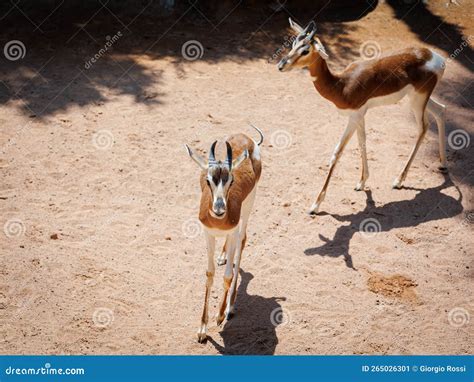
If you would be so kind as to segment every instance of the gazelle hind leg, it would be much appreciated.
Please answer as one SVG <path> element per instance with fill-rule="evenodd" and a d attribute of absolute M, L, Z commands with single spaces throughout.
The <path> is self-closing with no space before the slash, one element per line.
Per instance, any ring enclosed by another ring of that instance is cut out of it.
<path fill-rule="evenodd" d="M 235 277 L 235 285 L 230 294 L 230 297 L 228 302 L 227 313 L 227 318 L 230 319 L 234 311 L 234 306 L 236 298 L 237 290 L 237 286 L 238 274 L 240 270 L 240 262 L 242 253 L 245 246 L 247 237 L 245 232 L 245 234 L 241 241 L 241 246 L 240 255 L 238 259 L 236 260 L 235 269 L 238 269 L 237 274 Z"/>
<path fill-rule="evenodd" d="M 214 260 L 215 244 L 215 237 L 211 235 L 207 232 L 205 232 L 206 240 L 207 244 L 208 260 L 208 266 L 206 274 L 206 282 L 205 297 L 203 311 L 201 319 L 201 324 L 200 328 L 198 332 L 198 342 L 202 343 L 206 341 L 207 337 L 208 311 L 209 296 L 211 292 L 215 270 Z"/>
<path fill-rule="evenodd" d="M 426 105 L 430 95 L 415 92 L 412 96 L 412 109 L 414 113 L 419 132 L 416 142 L 403 169 L 398 177 L 394 181 L 392 186 L 397 189 L 401 188 L 404 181 L 408 173 L 410 167 L 417 153 L 423 139 L 426 134 L 428 127 L 428 120 L 426 110 Z"/>
<path fill-rule="evenodd" d="M 360 181 L 358 183 L 355 188 L 356 191 L 364 190 L 365 186 L 365 183 L 369 176 L 368 163 L 367 159 L 366 144 L 366 138 L 365 123 L 364 118 L 361 118 L 358 124 L 357 129 L 357 135 L 362 164 L 361 175 Z"/>
<path fill-rule="evenodd" d="M 350 116 L 348 124 L 342 136 L 335 149 L 330 161 L 328 173 L 326 177 L 325 181 L 315 201 L 310 208 L 309 213 L 311 215 L 317 214 L 319 210 L 321 204 L 324 200 L 326 193 L 327 188 L 333 172 L 336 165 L 341 156 L 344 149 L 347 144 L 352 136 L 354 132 L 357 127 L 357 120 L 354 116 Z"/>
<path fill-rule="evenodd" d="M 446 146 L 445 123 L 445 114 L 446 106 L 438 102 L 431 97 L 430 97 L 427 104 L 427 111 L 435 118 L 438 129 L 439 143 L 439 148 L 440 164 L 439 169 L 443 172 L 447 171 Z"/>
<path fill-rule="evenodd" d="M 235 250 L 236 246 L 236 242 L 238 238 L 238 230 L 236 230 L 227 236 L 225 248 L 226 252 L 227 262 L 225 271 L 224 276 L 224 291 L 223 296 L 220 303 L 217 318 L 217 325 L 220 325 L 223 321 L 225 317 L 225 313 L 228 297 L 228 292 L 230 288 L 233 278 L 233 266 Z"/>
<path fill-rule="evenodd" d="M 240 269 L 241 256 L 245 245 L 246 239 L 246 235 L 244 230 L 244 236 L 242 239 L 240 236 L 243 232 L 240 232 L 238 240 L 236 247 L 235 263 L 234 263 L 232 283 L 231 282 L 229 297 L 227 301 L 227 305 L 225 313 L 227 319 L 229 320 L 232 316 L 234 312 L 234 306 L 236 298 L 238 277 Z M 242 224 L 242 228 L 246 229 L 246 221 L 245 224 Z"/>
<path fill-rule="evenodd" d="M 230 297 L 227 303 L 226 315 L 227 319 L 230 319 L 234 311 L 234 306 L 236 298 L 237 290 L 237 285 L 238 277 L 240 269 L 240 265 L 242 253 L 246 242 L 246 230 L 249 217 L 254 203 L 256 192 L 256 184 L 251 193 L 249 194 L 242 207 L 241 220 L 237 240 L 235 254 L 235 260 L 233 272 L 233 277 L 230 289 Z"/>

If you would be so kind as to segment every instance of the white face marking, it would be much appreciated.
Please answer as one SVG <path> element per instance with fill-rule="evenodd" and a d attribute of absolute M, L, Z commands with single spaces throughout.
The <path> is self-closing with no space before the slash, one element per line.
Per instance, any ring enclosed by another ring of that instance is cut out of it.
<path fill-rule="evenodd" d="M 293 62 L 297 57 L 301 56 L 303 52 L 308 51 L 309 51 L 311 47 L 311 43 L 304 39 L 299 41 L 297 40 L 293 41 L 293 46 L 291 50 L 288 55 L 288 63 Z"/>
<path fill-rule="evenodd" d="M 213 172 L 216 168 L 211 168 L 208 172 L 207 177 L 207 181 L 212 193 L 212 206 L 210 212 L 213 217 L 220 219 L 224 218 L 227 208 L 227 197 L 230 186 L 232 182 L 232 176 L 230 172 L 224 180 L 222 177 L 217 179 L 217 185 L 214 181 Z"/>
<path fill-rule="evenodd" d="M 280 70 L 290 70 L 295 62 L 301 57 L 307 55 L 313 47 L 311 41 L 313 40 L 308 40 L 308 36 L 300 34 L 296 38 L 293 42 L 292 47 L 289 53 L 285 57 L 280 60 L 279 66 Z"/>

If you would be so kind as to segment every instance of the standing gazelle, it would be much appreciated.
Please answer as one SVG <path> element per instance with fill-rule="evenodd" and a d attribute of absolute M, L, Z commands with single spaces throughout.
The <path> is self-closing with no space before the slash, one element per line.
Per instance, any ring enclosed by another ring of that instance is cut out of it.
<path fill-rule="evenodd" d="M 290 53 L 278 63 L 279 70 L 284 71 L 294 67 L 308 68 L 316 90 L 325 98 L 330 101 L 341 111 L 349 116 L 348 124 L 332 156 L 328 174 L 320 192 L 310 210 L 310 214 L 316 214 L 325 197 L 326 191 L 335 166 L 348 142 L 356 130 L 362 161 L 362 174 L 355 190 L 363 190 L 369 174 L 366 150 L 366 138 L 364 118 L 368 109 L 376 106 L 396 103 L 406 95 L 410 95 L 411 105 L 419 130 L 417 141 L 402 171 L 393 183 L 393 188 L 401 188 L 411 164 L 428 129 L 427 112 L 431 113 L 437 122 L 439 137 L 440 170 L 446 170 L 446 144 L 444 118 L 445 106 L 430 98 L 432 92 L 444 73 L 445 63 L 443 58 L 437 53 L 426 48 L 407 48 L 376 59 L 352 62 L 343 72 L 332 73 L 326 62 L 328 55 L 321 41 L 315 36 L 316 26 L 312 20 L 304 29 L 289 18 L 290 26 L 297 34 Z"/>
<path fill-rule="evenodd" d="M 246 241 L 246 229 L 250 213 L 255 199 L 257 184 L 261 174 L 260 146 L 263 141 L 263 134 L 258 128 L 254 127 L 260 135 L 260 142 L 256 142 L 244 134 L 238 134 L 228 137 L 226 141 L 227 155 L 224 161 L 216 160 L 215 151 L 217 140 L 213 143 L 210 149 L 208 161 L 194 152 L 186 145 L 189 156 L 201 167 L 202 171 L 200 181 L 202 193 L 200 204 L 199 219 L 203 225 L 207 244 L 208 264 L 206 275 L 207 279 L 204 305 L 198 337 L 198 342 L 204 342 L 207 338 L 208 310 L 208 303 L 214 278 L 215 266 L 214 262 L 215 240 L 218 235 L 226 238 L 223 253 L 218 261 L 219 265 L 226 263 L 224 275 L 224 293 L 218 309 L 217 324 L 221 324 L 225 317 L 230 318 L 232 314 L 237 292 L 237 282 L 242 252 Z"/>

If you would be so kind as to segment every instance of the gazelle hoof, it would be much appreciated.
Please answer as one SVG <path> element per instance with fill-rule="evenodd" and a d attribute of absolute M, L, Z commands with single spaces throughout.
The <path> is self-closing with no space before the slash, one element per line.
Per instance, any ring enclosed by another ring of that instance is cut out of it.
<path fill-rule="evenodd" d="M 218 267 L 219 266 L 221 266 L 226 264 L 226 259 L 225 255 L 222 255 L 218 257 L 216 262 L 217 262 Z"/>
<path fill-rule="evenodd" d="M 444 166 L 442 165 L 438 167 L 438 169 L 441 173 L 445 174 L 448 173 L 448 169 L 447 166 Z"/>
<path fill-rule="evenodd" d="M 204 323 L 199 330 L 198 333 L 198 341 L 201 345 L 202 344 L 207 341 L 207 333 L 206 326 Z"/>
<path fill-rule="evenodd" d="M 313 216 L 318 214 L 319 210 L 319 205 L 318 203 L 314 203 L 311 207 L 309 211 L 308 212 L 309 215 Z"/>
<path fill-rule="evenodd" d="M 394 189 L 401 189 L 402 187 L 402 185 L 403 181 L 398 178 L 393 182 L 392 187 Z"/>
<path fill-rule="evenodd" d="M 224 320 L 225 316 L 223 315 L 221 316 L 217 316 L 217 317 L 216 321 L 218 326 L 220 326 Z"/>
<path fill-rule="evenodd" d="M 234 316 L 234 306 L 231 306 L 227 309 L 226 314 L 226 320 L 230 321 L 229 320 Z"/>
<path fill-rule="evenodd" d="M 365 184 L 364 182 L 360 182 L 356 185 L 355 190 L 358 191 L 363 191 L 365 188 Z"/>
<path fill-rule="evenodd" d="M 202 323 L 200 328 L 197 334 L 198 340 L 199 343 L 203 343 L 207 341 L 207 325 L 203 323 Z"/>
<path fill-rule="evenodd" d="M 198 335 L 198 342 L 201 343 L 201 344 L 206 342 L 207 340 L 207 335 L 204 331 L 204 334 L 203 332 L 199 332 Z"/>

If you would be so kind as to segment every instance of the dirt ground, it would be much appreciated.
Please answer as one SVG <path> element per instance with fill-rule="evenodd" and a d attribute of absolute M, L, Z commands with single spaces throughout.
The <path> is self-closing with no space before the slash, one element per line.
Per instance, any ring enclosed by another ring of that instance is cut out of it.
<path fill-rule="evenodd" d="M 446 7 L 444 1 L 413 7 L 386 0 L 365 12 L 342 10 L 275 9 L 245 4 L 211 11 L 191 7 L 156 17 L 153 6 L 135 12 L 91 5 L 80 11 L 40 8 L 2 6 L 2 44 L 19 39 L 26 47 L 26 57 L 12 62 L 1 56 L 0 109 L 0 251 L 0 354 L 470 354 L 473 348 L 473 168 L 473 7 L 466 0 Z M 360 56 L 360 47 L 369 40 L 383 52 L 411 45 L 427 45 L 447 57 L 458 49 L 435 96 L 447 106 L 447 134 L 462 129 L 463 148 L 448 146 L 449 176 L 438 172 L 437 131 L 433 122 L 402 190 L 390 189 L 416 140 L 416 128 L 406 103 L 370 110 L 366 118 L 370 175 L 365 193 L 353 191 L 361 171 L 356 139 L 349 144 L 337 168 L 320 215 L 312 218 L 306 214 L 326 174 L 329 159 L 347 120 L 315 92 L 307 71 L 277 72 L 278 52 L 290 34 L 287 24 L 288 11 L 302 23 L 314 18 L 329 52 L 331 68 L 338 69 Z M 206 263 L 205 241 L 197 219 L 199 201 L 198 168 L 185 154 L 184 142 L 206 153 L 212 141 L 235 132 L 253 133 L 248 121 L 261 128 L 266 135 L 262 150 L 264 167 L 243 256 L 235 317 L 218 328 L 214 318 L 222 291 L 222 267 L 218 268 L 211 298 L 210 340 L 201 346 L 196 340 L 204 294 Z M 203 57 L 188 62 L 180 53 L 183 43 L 195 39 L 203 45 Z M 87 69 L 84 64 L 109 40 L 114 45 Z M 368 218 L 378 233 L 361 232 Z"/>

